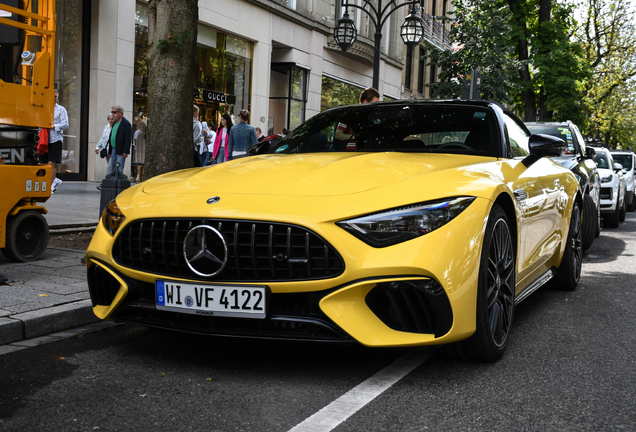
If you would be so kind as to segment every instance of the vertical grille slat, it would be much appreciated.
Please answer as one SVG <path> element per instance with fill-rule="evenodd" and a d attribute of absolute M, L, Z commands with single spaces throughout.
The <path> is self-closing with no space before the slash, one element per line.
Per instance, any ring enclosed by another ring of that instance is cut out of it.
<path fill-rule="evenodd" d="M 251 251 L 252 265 L 254 273 L 254 277 L 257 279 L 259 278 L 258 271 L 257 261 L 256 240 L 256 224 L 252 224 L 251 234 L 251 238 L 250 247 Z"/>
<path fill-rule="evenodd" d="M 270 268 L 271 276 L 272 278 L 276 278 L 276 271 L 274 265 L 273 239 L 274 226 L 273 225 L 269 225 L 268 230 L 268 251 Z"/>
<path fill-rule="evenodd" d="M 239 255 L 240 255 L 238 238 L 239 234 L 239 223 L 235 223 L 234 230 L 233 240 L 234 256 L 235 265 L 238 273 L 239 278 L 241 278 L 241 269 L 239 259 Z"/>
<path fill-rule="evenodd" d="M 289 227 L 287 229 L 286 248 L 287 264 L 290 278 L 293 278 L 293 272 L 292 265 L 290 261 L 290 260 L 293 256 L 292 257 L 291 241 L 292 237 L 291 232 L 292 234 L 292 229 L 293 228 Z"/>
<path fill-rule="evenodd" d="M 148 219 L 135 221 L 122 228 L 117 237 L 113 249 L 115 261 L 127 268 L 179 278 L 216 281 L 251 282 L 284 281 L 333 278 L 344 272 L 344 262 L 338 252 L 322 238 L 313 232 L 302 227 L 283 223 L 256 221 L 205 219 L 185 219 Z M 183 252 L 184 242 L 188 232 L 194 227 L 200 225 L 215 226 L 224 239 L 227 249 L 226 264 L 222 271 L 214 277 L 204 278 L 194 273 L 185 263 Z"/>
<path fill-rule="evenodd" d="M 174 232 L 174 247 L 173 251 L 174 255 L 174 262 L 176 263 L 179 273 L 181 273 L 181 266 L 178 257 L 179 234 L 179 221 L 177 221 L 175 225 Z"/>
<path fill-rule="evenodd" d="M 306 270 L 309 277 L 311 277 L 311 265 L 310 260 L 311 262 L 310 253 L 310 238 L 309 233 L 305 233 L 305 258 L 307 261 L 306 266 Z"/>
<path fill-rule="evenodd" d="M 138 241 L 139 255 L 140 261 L 143 269 L 145 270 L 146 268 L 146 263 L 143 254 L 143 230 L 144 226 L 143 221 L 140 225 L 139 229 L 138 238 L 137 243 Z"/>

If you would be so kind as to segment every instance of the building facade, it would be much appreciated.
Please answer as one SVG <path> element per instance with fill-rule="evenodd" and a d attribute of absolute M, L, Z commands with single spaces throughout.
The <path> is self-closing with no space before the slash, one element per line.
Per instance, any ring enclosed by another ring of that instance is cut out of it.
<path fill-rule="evenodd" d="M 372 84 L 373 64 L 373 23 L 359 10 L 351 14 L 358 27 L 358 41 L 344 54 L 333 40 L 333 28 L 343 12 L 342 0 L 199 0 L 199 21 L 197 43 L 196 80 L 193 84 L 193 102 L 201 108 L 201 120 L 217 125 L 220 115 L 227 113 L 237 120 L 239 111 L 244 108 L 251 112 L 251 124 L 266 133 L 281 133 L 284 128 L 292 128 L 326 108 L 357 102 L 361 90 Z M 57 0 L 57 46 L 55 81 L 60 103 L 68 110 L 70 127 L 66 132 L 60 177 L 65 180 L 99 181 L 106 173 L 106 162 L 94 152 L 112 106 L 122 105 L 138 136 L 138 149 L 144 145 L 143 138 L 146 125 L 148 68 L 145 57 L 148 47 L 148 2 L 144 0 Z M 385 99 L 399 99 L 402 87 L 403 44 L 399 36 L 399 28 L 408 11 L 404 9 L 392 15 L 383 28 L 382 53 L 379 90 Z M 19 48 L 4 48 L 0 53 L 3 61 L 11 62 Z M 137 152 L 124 169 L 130 175 L 131 165 L 143 163 L 143 152 Z"/>

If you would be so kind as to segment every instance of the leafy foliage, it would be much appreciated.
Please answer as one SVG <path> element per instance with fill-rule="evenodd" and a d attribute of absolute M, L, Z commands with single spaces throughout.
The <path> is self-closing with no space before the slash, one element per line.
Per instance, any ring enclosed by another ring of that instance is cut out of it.
<path fill-rule="evenodd" d="M 432 84 L 436 97 L 461 97 L 466 87 L 466 76 L 474 69 L 479 69 L 482 78 L 481 87 L 481 97 L 513 106 L 517 112 L 534 115 L 537 106 L 542 119 L 581 121 L 584 114 L 581 82 L 590 74 L 580 46 L 569 39 L 575 25 L 572 6 L 560 3 L 551 4 L 549 19 L 540 20 L 539 11 L 542 0 L 454 0 L 455 11 L 452 20 L 451 37 L 455 43 L 455 49 L 446 51 L 434 50 L 433 61 L 442 67 L 439 83 Z"/>
<path fill-rule="evenodd" d="M 587 110 L 586 122 L 583 128 L 587 135 L 596 139 L 603 139 L 605 145 L 611 147 L 636 148 L 636 30 L 634 23 L 634 8 L 628 0 L 586 0 L 581 26 L 576 33 L 576 37 L 584 51 L 586 59 L 592 71 L 588 79 L 583 82 L 583 92 Z"/>

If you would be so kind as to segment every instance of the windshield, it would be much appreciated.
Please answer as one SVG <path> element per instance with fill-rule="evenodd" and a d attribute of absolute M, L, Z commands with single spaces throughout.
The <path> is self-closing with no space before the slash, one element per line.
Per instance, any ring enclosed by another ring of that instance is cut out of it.
<path fill-rule="evenodd" d="M 605 152 L 603 151 L 598 150 L 596 151 L 596 155 L 594 158 L 594 162 L 597 164 L 598 168 L 610 169 L 614 169 L 613 168 L 610 164 L 610 162 Z"/>
<path fill-rule="evenodd" d="M 632 169 L 632 155 L 624 154 L 613 154 L 614 161 L 622 165 L 624 169 L 628 171 Z"/>
<path fill-rule="evenodd" d="M 495 125 L 494 114 L 485 108 L 448 105 L 386 104 L 363 104 L 329 110 L 317 115 L 301 125 L 283 140 L 271 148 L 269 153 L 354 152 L 383 152 L 387 151 L 449 153 L 491 156 L 500 156 L 495 133 Z"/>
<path fill-rule="evenodd" d="M 543 125 L 526 125 L 532 134 L 545 134 L 553 136 L 564 140 L 568 147 L 566 154 L 575 154 L 576 150 L 572 133 L 568 127 Z"/>

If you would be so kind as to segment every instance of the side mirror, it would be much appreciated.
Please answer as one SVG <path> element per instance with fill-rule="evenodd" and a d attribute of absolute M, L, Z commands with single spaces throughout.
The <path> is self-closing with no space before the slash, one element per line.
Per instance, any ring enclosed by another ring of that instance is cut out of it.
<path fill-rule="evenodd" d="M 594 159 L 595 155 L 596 157 L 596 152 L 593 148 L 589 147 L 586 147 L 586 158 L 590 159 Z"/>
<path fill-rule="evenodd" d="M 530 154 L 534 156 L 562 156 L 567 150 L 567 146 L 564 140 L 547 134 L 534 134 L 530 136 L 528 144 Z"/>
<path fill-rule="evenodd" d="M 616 173 L 623 170 L 623 166 L 619 163 L 616 163 L 615 161 L 613 168 Z"/>

